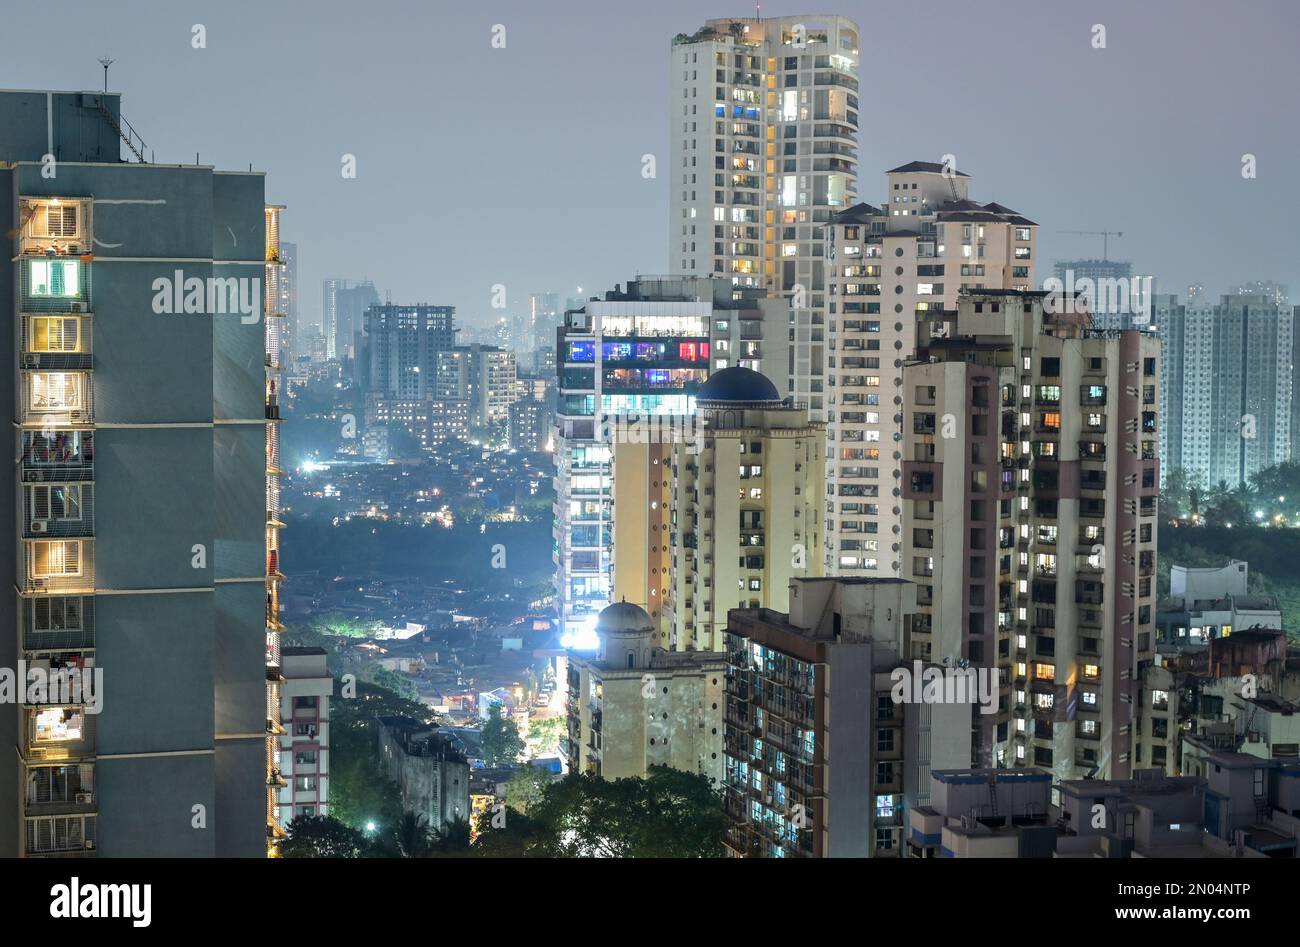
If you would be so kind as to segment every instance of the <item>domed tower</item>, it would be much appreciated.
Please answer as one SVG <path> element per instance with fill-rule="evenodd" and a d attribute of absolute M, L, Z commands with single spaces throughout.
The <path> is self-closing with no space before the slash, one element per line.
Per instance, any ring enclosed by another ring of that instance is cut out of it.
<path fill-rule="evenodd" d="M 649 666 L 655 631 L 652 620 L 645 610 L 634 604 L 623 601 L 608 606 L 599 614 L 595 630 L 599 639 L 599 660 L 609 666 L 631 669 Z"/>

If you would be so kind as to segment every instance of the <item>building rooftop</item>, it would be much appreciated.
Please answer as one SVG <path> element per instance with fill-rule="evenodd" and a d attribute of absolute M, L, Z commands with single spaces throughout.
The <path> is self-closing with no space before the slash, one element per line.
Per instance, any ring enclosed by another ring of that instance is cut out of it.
<path fill-rule="evenodd" d="M 922 161 L 913 161 L 904 165 L 891 169 L 886 173 L 915 173 L 919 172 L 930 173 L 944 173 L 946 169 L 945 165 L 939 163 Z M 970 177 L 965 173 L 952 169 L 950 173 L 958 177 Z"/>

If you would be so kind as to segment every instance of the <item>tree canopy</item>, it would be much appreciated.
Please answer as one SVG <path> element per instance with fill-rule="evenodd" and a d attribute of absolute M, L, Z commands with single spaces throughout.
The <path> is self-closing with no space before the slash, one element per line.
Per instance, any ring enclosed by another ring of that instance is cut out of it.
<path fill-rule="evenodd" d="M 501 813 L 486 812 L 480 817 L 477 847 L 482 854 L 533 857 L 609 857 L 642 858 L 722 857 L 724 821 L 720 797 L 705 776 L 657 766 L 650 768 L 645 778 L 633 777 L 609 781 L 590 774 L 571 774 L 542 788 L 540 799 L 530 803 L 526 813 L 509 806 Z"/>

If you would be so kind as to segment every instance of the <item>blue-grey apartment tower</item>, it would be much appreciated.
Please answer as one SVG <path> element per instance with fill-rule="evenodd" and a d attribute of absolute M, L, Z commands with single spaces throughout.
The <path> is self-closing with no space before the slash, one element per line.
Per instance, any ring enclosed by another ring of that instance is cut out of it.
<path fill-rule="evenodd" d="M 10 309 L 13 329 L 0 335 L 0 364 L 13 368 L 13 384 L 0 386 L 0 415 L 13 419 L 14 462 L 0 468 L 0 530 L 0 565 L 13 580 L 0 581 L 0 669 L 19 690 L 0 700 L 0 855 L 264 856 L 269 850 L 268 804 L 278 777 L 268 762 L 274 727 L 266 711 L 278 680 L 278 499 L 275 489 L 278 356 L 265 300 L 278 264 L 262 173 L 227 173 L 202 165 L 149 164 L 113 93 L 3 91 L 0 98 L 0 239 L 8 265 L 0 266 L 0 305 Z"/>

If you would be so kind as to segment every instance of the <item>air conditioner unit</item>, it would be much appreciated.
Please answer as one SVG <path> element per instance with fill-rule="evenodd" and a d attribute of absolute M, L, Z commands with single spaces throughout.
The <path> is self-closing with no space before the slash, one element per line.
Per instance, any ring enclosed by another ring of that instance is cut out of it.
<path fill-rule="evenodd" d="M 30 531 L 33 533 L 45 533 L 48 529 L 48 521 L 44 520 L 32 520 L 30 527 Z"/>
<path fill-rule="evenodd" d="M 85 850 L 95 850 L 95 842 L 92 840 L 85 840 L 84 845 Z"/>
<path fill-rule="evenodd" d="M 84 792 L 82 793 L 77 793 L 75 798 L 77 803 L 82 805 L 89 804 L 93 801 L 93 794 L 88 792 Z"/>
<path fill-rule="evenodd" d="M 79 302 L 73 302 L 70 304 L 71 312 L 76 313 L 80 313 L 84 312 L 84 305 Z"/>
<path fill-rule="evenodd" d="M 33 369 L 40 367 L 40 355 L 35 353 L 25 353 L 23 356 L 23 361 L 22 363 L 24 368 Z"/>

